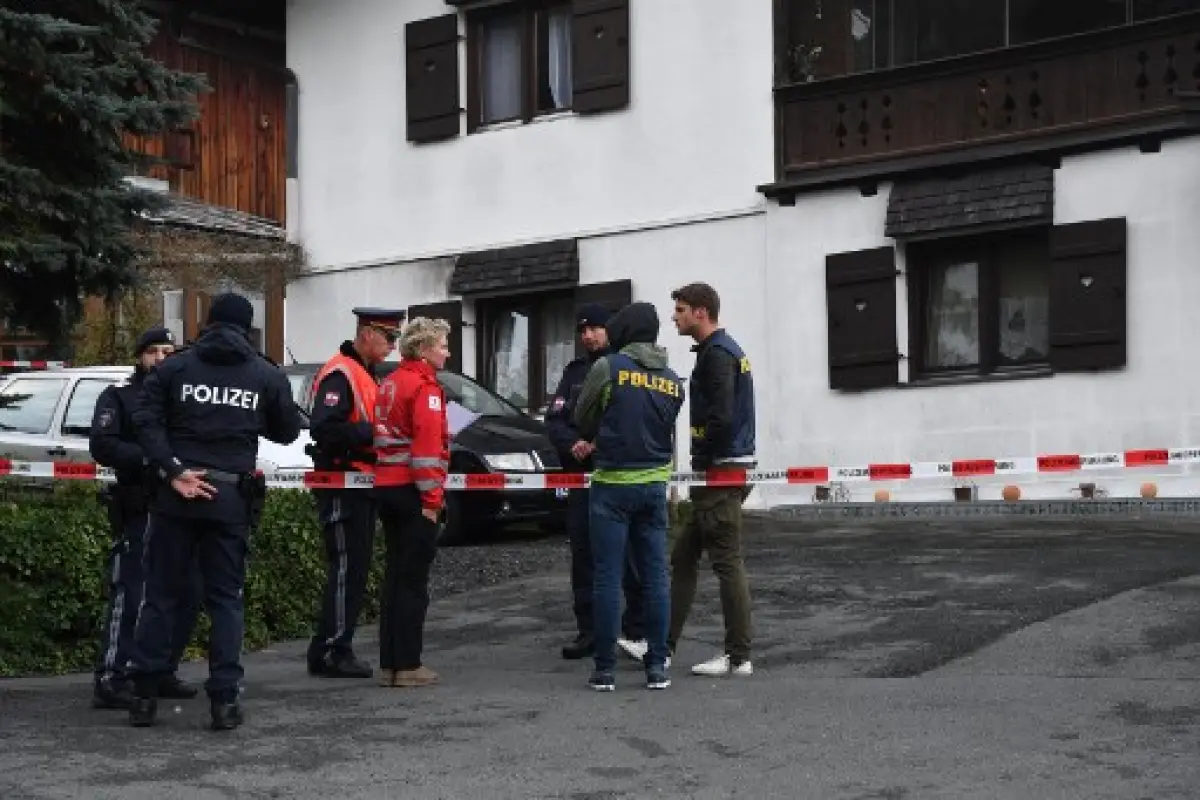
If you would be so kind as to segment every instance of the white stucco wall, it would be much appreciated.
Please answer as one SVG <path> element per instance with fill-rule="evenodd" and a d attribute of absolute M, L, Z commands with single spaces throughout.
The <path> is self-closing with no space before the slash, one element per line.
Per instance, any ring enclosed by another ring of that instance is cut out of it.
<path fill-rule="evenodd" d="M 1166 143 L 1159 154 L 1142 154 L 1132 147 L 1064 159 L 1055 176 L 1055 224 L 1122 216 L 1128 219 L 1128 367 L 1120 371 L 968 385 L 884 390 L 855 394 L 833 393 L 828 386 L 824 272 L 826 254 L 893 244 L 882 234 L 889 187 L 883 185 L 875 197 L 862 197 L 855 188 L 800 195 L 794 207 L 772 207 L 767 216 L 768 287 L 762 311 L 771 321 L 768 358 L 757 379 L 776 398 L 786 398 L 786 406 L 771 409 L 776 451 L 789 465 L 828 464 L 835 465 L 1100 452 L 1191 445 L 1200 440 L 1200 373 L 1193 366 L 1196 341 L 1200 341 L 1200 272 L 1195 267 L 1200 245 L 1200 137 Z M 1024 496 L 1065 496 L 1083 478 L 1116 493 L 1129 494 L 1150 474 L 1168 474 L 1174 470 L 1076 474 L 1042 481 Z M 898 484 L 894 499 L 949 498 L 944 483 Z M 908 353 L 904 283 L 900 283 L 899 352 Z M 1170 485 L 1172 494 L 1200 494 L 1194 479 Z M 981 481 L 981 497 L 996 498 L 1003 481 Z M 797 487 L 778 492 L 811 495 L 811 490 Z M 877 486 L 870 484 L 857 493 L 868 498 Z M 1032 480 L 1023 476 L 1012 481 L 1028 486 Z"/>
<path fill-rule="evenodd" d="M 570 115 L 466 135 L 435 144 L 411 145 L 405 136 L 404 24 L 451 11 L 441 0 L 290 0 L 288 10 L 288 61 L 299 81 L 299 180 L 289 229 L 304 242 L 317 269 L 364 262 L 388 263 L 524 242 L 568 237 L 763 206 L 754 186 L 772 179 L 771 2 L 741 2 L 733 15 L 726 0 L 639 0 L 631 4 L 631 102 L 628 108 L 587 118 Z M 459 48 L 465 106 L 465 45 Z"/>

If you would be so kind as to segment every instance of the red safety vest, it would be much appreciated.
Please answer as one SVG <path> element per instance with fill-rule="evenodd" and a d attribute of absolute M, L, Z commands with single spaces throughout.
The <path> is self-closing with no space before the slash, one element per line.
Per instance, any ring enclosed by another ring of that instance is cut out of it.
<path fill-rule="evenodd" d="M 351 423 L 368 422 L 374 429 L 378 384 L 368 370 L 358 361 L 341 353 L 339 353 L 325 363 L 315 378 L 314 386 L 318 388 L 325 377 L 334 372 L 340 372 L 345 376 L 353 394 L 353 405 L 349 418 Z M 368 462 L 351 460 L 350 464 L 358 471 L 373 472 L 373 465 Z"/>

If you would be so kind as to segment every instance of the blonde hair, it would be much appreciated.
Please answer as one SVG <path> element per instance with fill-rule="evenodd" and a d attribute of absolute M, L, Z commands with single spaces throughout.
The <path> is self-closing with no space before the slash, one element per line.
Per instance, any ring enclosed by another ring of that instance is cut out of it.
<path fill-rule="evenodd" d="M 421 350 L 428 346 L 434 345 L 441 337 L 450 335 L 451 326 L 447 321 L 440 319 L 431 319 L 423 317 L 418 317 L 408 321 L 402 330 L 399 341 L 399 348 L 402 356 L 408 358 L 419 358 Z"/>

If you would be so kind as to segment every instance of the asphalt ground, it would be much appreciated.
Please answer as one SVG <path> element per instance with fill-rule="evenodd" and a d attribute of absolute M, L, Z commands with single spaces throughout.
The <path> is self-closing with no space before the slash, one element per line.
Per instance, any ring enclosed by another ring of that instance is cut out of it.
<path fill-rule="evenodd" d="M 473 558 L 513 558 L 511 548 L 539 548 L 547 574 L 506 579 L 501 568 L 475 590 L 440 592 L 431 609 L 426 662 L 444 675 L 441 687 L 418 690 L 377 688 L 373 683 L 319 680 L 304 674 L 303 643 L 285 643 L 246 658 L 245 727 L 233 733 L 210 733 L 203 699 L 166 707 L 157 728 L 129 729 L 124 713 L 90 710 L 90 675 L 0 682 L 0 798 L 570 798 L 574 800 L 645 797 L 879 799 L 942 798 L 1200 798 L 1200 519 L 1021 518 L 820 522 L 757 520 L 747 530 L 747 556 L 755 607 L 755 675 L 746 679 L 693 678 L 686 668 L 719 650 L 723 630 L 714 578 L 706 575 L 667 692 L 646 692 L 637 664 L 623 664 L 614 695 L 586 689 L 587 662 L 562 662 L 557 651 L 572 631 L 564 542 L 506 543 Z M 204 665 L 188 664 L 184 675 L 202 680 Z M 368 630 L 359 651 L 375 654 Z"/>

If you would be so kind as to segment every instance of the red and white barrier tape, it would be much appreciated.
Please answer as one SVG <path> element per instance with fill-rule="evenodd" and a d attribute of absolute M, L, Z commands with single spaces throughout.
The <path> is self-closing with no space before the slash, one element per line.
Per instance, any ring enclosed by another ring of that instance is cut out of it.
<path fill-rule="evenodd" d="M 1003 459 L 980 459 L 937 462 L 883 463 L 854 466 L 815 466 L 749 471 L 734 469 L 673 473 L 670 483 L 689 486 L 799 485 L 902 481 L 935 478 L 965 480 L 995 476 L 1068 473 L 1084 471 L 1169 467 L 1200 463 L 1200 447 L 1087 454 L 1062 454 Z M 520 473 L 450 474 L 445 487 L 449 490 L 538 490 L 584 488 L 590 484 L 590 476 L 583 473 Z M 0 459 L 0 476 L 61 480 L 112 480 L 112 470 L 91 463 L 11 461 Z M 266 473 L 268 486 L 275 488 L 306 489 L 344 489 L 371 488 L 374 484 L 373 476 L 365 473 L 292 470 L 280 470 Z"/>
<path fill-rule="evenodd" d="M 48 361 L 40 360 L 28 361 L 6 360 L 0 360 L 0 368 L 25 368 L 37 370 L 56 369 L 64 368 L 69 366 L 68 362 L 62 361 Z"/>

